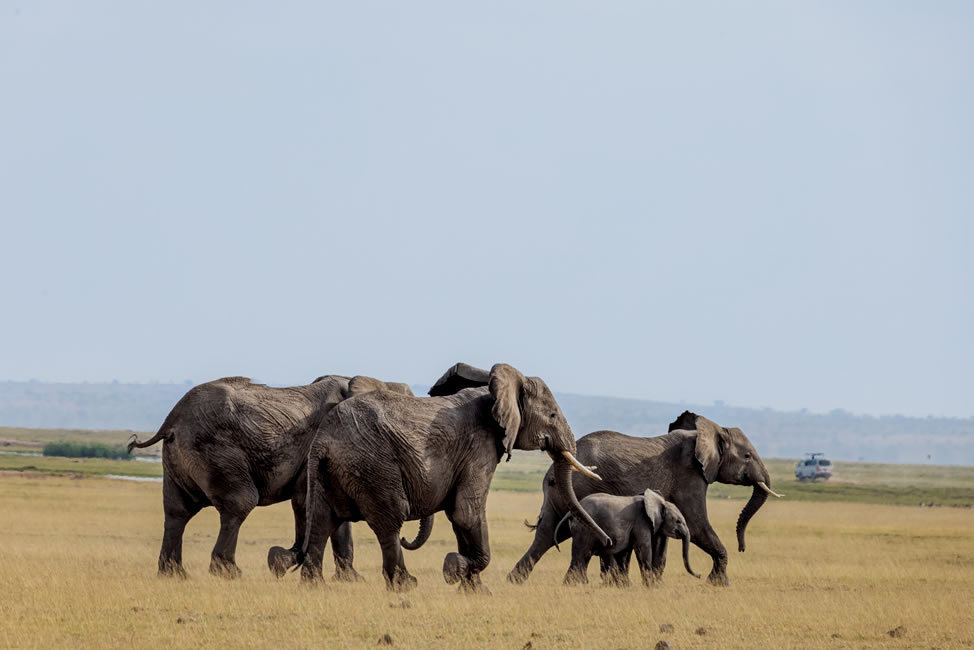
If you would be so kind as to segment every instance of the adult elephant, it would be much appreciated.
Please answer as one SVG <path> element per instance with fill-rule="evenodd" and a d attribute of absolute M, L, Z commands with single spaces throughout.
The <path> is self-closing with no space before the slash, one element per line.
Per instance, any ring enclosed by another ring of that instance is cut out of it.
<path fill-rule="evenodd" d="M 552 393 L 539 377 L 527 377 L 507 364 L 495 364 L 488 375 L 488 387 L 467 388 L 445 397 L 416 398 L 379 390 L 336 405 L 320 426 L 308 457 L 308 518 L 302 576 L 311 581 L 321 576 L 320 560 L 325 541 L 336 527 L 350 521 L 365 520 L 376 535 L 382 551 L 384 579 L 391 590 L 408 589 L 417 583 L 404 564 L 399 535 L 403 522 L 445 511 L 457 538 L 458 551 L 447 554 L 442 568 L 445 581 L 467 591 L 485 591 L 479 575 L 490 561 L 485 506 L 491 480 L 500 458 L 514 449 L 546 451 L 554 461 L 551 475 L 555 490 L 579 523 L 589 527 L 604 543 L 612 542 L 577 502 L 570 479 L 573 467 L 595 479 L 599 478 L 575 460 L 575 438 Z M 320 498 L 322 507 L 312 506 Z"/>
<path fill-rule="evenodd" d="M 708 521 L 706 499 L 708 486 L 715 481 L 728 484 L 754 486 L 752 494 L 739 516 L 736 528 L 739 552 L 745 551 L 745 532 L 749 521 L 771 494 L 769 474 L 753 445 L 740 429 L 722 427 L 701 416 L 686 411 L 669 426 L 669 434 L 650 438 L 633 437 L 610 431 L 598 431 L 582 437 L 577 444 L 579 462 L 594 466 L 607 478 L 599 483 L 579 475 L 574 478 L 574 494 L 580 498 L 598 492 L 624 496 L 639 494 L 648 488 L 656 490 L 682 512 L 688 525 L 692 542 L 712 557 L 714 566 L 707 579 L 713 584 L 727 585 L 727 551 Z M 553 489 L 553 473 L 549 470 L 543 482 L 544 500 L 535 529 L 535 540 L 507 577 L 511 583 L 523 583 L 541 557 L 555 543 L 555 527 L 569 508 L 562 496 L 563 490 Z M 665 562 L 666 537 L 660 536 L 654 540 L 653 559 L 654 572 L 661 574 Z M 569 536 L 564 527 L 557 537 L 558 543 Z"/>
<path fill-rule="evenodd" d="M 234 578 L 241 573 L 234 560 L 239 528 L 253 507 L 271 505 L 291 498 L 295 516 L 296 541 L 290 552 L 276 547 L 269 553 L 269 564 L 275 573 L 283 573 L 304 541 L 305 513 L 306 458 L 317 426 L 332 408 L 344 400 L 369 391 L 380 390 L 413 395 L 406 384 L 382 382 L 365 376 L 351 380 L 345 376 L 325 375 L 306 386 L 275 388 L 253 383 L 246 377 L 229 377 L 202 384 L 190 389 L 176 404 L 155 436 L 143 443 L 133 438 L 127 449 L 145 448 L 162 440 L 164 532 L 158 563 L 159 574 L 186 576 L 182 563 L 182 537 L 186 524 L 201 509 L 212 504 L 220 512 L 220 531 L 211 555 L 210 573 Z M 353 567 L 353 547 L 349 526 L 335 530 L 331 537 L 338 579 L 351 580 L 359 578 Z"/>

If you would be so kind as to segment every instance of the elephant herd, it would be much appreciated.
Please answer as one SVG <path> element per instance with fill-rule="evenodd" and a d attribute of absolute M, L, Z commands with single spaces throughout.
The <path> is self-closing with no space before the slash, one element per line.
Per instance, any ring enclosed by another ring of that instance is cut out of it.
<path fill-rule="evenodd" d="M 754 487 L 737 523 L 738 549 L 744 551 L 746 525 L 771 492 L 769 475 L 752 444 L 739 428 L 725 428 L 687 411 L 672 423 L 667 434 L 652 438 L 637 438 L 610 431 L 596 431 L 577 440 L 546 382 L 501 363 L 487 371 L 458 362 L 433 385 L 427 397 L 415 397 L 407 385 L 364 377 L 324 375 L 305 387 L 273 388 L 236 376 L 195 386 L 178 401 L 155 436 L 144 442 L 130 441 L 129 451 L 162 442 L 164 530 L 158 565 L 159 574 L 184 576 L 181 539 L 188 520 L 209 504 L 219 511 L 220 531 L 211 555 L 210 572 L 230 578 L 241 574 L 234 557 L 240 525 L 254 508 L 291 500 L 296 531 L 290 548 L 271 547 L 267 566 L 278 577 L 299 566 L 303 580 L 321 580 L 324 548 L 331 539 L 337 580 L 358 580 L 349 522 L 365 521 L 376 536 L 382 552 L 382 574 L 389 589 L 406 590 L 417 583 L 406 567 L 402 549 L 417 550 L 429 538 L 435 512 L 444 511 L 457 538 L 457 551 L 446 554 L 442 569 L 446 581 L 470 592 L 487 591 L 479 576 L 490 560 L 486 514 L 487 493 L 497 464 L 514 449 L 545 451 L 553 461 L 543 481 L 544 499 L 531 546 L 507 576 L 511 583 L 524 583 L 544 552 L 573 536 L 573 558 L 565 582 L 585 581 L 585 569 L 592 555 L 600 555 L 603 579 L 627 582 L 629 556 L 634 550 L 645 583 L 659 578 L 665 565 L 667 536 L 683 539 L 684 566 L 692 575 L 687 552 L 691 541 L 713 557 L 710 583 L 727 584 L 727 552 L 707 520 L 706 491 L 712 481 Z M 408 520 L 420 520 L 419 534 L 412 543 L 399 535 Z"/>

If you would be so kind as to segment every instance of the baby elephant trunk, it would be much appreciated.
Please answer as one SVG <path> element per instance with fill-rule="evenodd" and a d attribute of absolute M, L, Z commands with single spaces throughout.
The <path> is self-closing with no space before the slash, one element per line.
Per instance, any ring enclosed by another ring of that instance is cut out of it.
<path fill-rule="evenodd" d="M 682 548 L 683 562 L 687 572 L 696 578 L 701 578 L 701 575 L 694 572 L 691 567 L 689 560 L 690 542 L 690 536 L 688 532 L 684 532 L 681 537 L 682 541 Z"/>

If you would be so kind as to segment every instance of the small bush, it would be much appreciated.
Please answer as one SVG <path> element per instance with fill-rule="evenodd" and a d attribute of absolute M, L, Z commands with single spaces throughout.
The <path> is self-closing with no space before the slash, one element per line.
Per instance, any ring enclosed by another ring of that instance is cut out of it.
<path fill-rule="evenodd" d="M 42 452 L 44 456 L 54 456 L 83 458 L 130 459 L 131 455 L 123 445 L 109 445 L 101 443 L 84 443 L 65 441 L 58 441 L 45 444 Z"/>

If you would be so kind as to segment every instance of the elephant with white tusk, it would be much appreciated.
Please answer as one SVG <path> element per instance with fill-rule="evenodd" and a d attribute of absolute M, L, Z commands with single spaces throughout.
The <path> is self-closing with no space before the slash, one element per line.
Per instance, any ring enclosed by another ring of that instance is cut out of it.
<path fill-rule="evenodd" d="M 486 375 L 487 386 L 461 388 L 453 394 L 420 399 L 379 390 L 336 405 L 320 425 L 308 458 L 308 517 L 302 577 L 311 581 L 319 579 L 323 544 L 335 528 L 349 521 L 365 520 L 376 535 L 382 551 L 382 573 L 390 590 L 410 589 L 416 582 L 404 565 L 400 532 L 403 522 L 445 512 L 457 537 L 457 552 L 448 553 L 443 564 L 444 579 L 468 592 L 486 591 L 479 577 L 490 561 L 485 507 L 489 486 L 498 463 L 514 449 L 545 451 L 554 460 L 551 472 L 553 488 L 580 525 L 588 527 L 604 544 L 612 542 L 580 506 L 572 490 L 572 468 L 580 470 L 589 482 L 596 476 L 575 459 L 575 438 L 549 387 L 538 377 L 527 377 L 508 364 L 496 364 Z"/>

